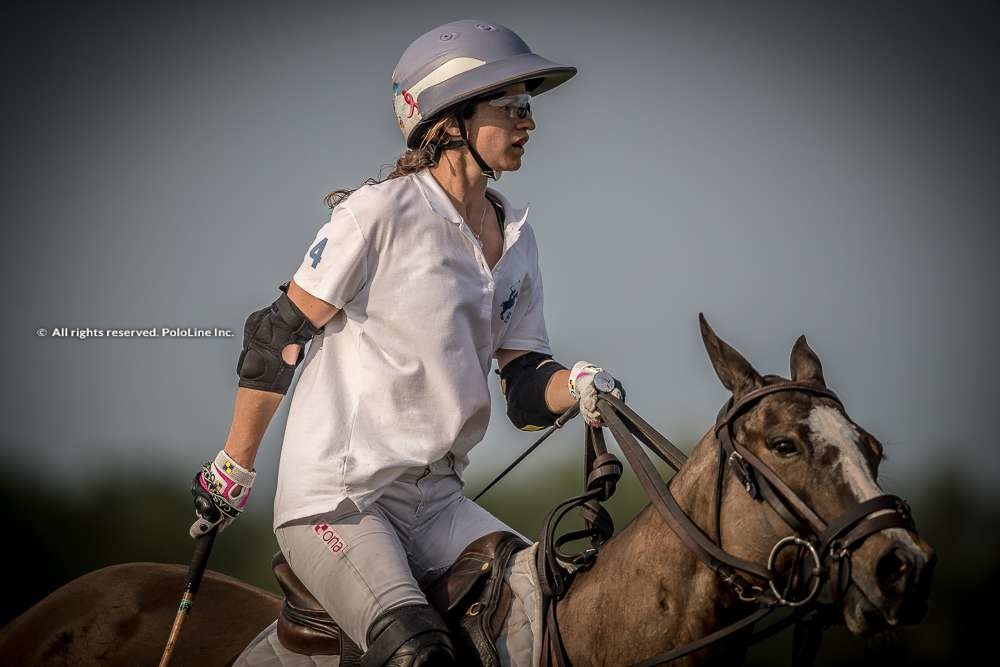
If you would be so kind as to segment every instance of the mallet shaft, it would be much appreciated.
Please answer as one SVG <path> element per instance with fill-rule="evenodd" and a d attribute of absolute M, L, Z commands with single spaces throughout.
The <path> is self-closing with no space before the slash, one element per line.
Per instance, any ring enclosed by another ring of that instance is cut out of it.
<path fill-rule="evenodd" d="M 160 662 L 158 667 L 168 667 L 183 625 L 193 605 L 193 599 L 200 586 L 218 528 L 213 528 L 210 532 L 196 539 L 194 553 L 189 568 L 188 576 L 183 595 Z"/>

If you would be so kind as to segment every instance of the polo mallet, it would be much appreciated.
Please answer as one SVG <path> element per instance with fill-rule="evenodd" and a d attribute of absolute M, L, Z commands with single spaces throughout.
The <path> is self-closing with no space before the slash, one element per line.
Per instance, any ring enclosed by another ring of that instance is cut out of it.
<path fill-rule="evenodd" d="M 158 667 L 167 667 L 172 657 L 180 632 L 193 605 L 193 599 L 199 589 L 208 561 L 215 538 L 218 532 L 218 524 L 210 529 L 207 533 L 196 538 L 194 552 L 190 565 L 183 595 Z M 213 511 L 218 514 L 219 510 L 211 505 L 211 501 L 203 496 L 196 495 L 195 504 L 198 510 L 204 515 Z"/>

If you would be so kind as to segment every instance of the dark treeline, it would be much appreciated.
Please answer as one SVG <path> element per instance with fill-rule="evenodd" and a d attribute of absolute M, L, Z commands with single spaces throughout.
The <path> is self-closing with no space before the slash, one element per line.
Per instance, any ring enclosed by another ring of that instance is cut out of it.
<path fill-rule="evenodd" d="M 186 534 L 193 510 L 179 475 L 141 476 L 123 474 L 94 481 L 82 489 L 39 488 L 32 476 L 9 469 L 0 478 L 0 498 L 7 535 L 8 561 L 16 565 L 8 573 L 0 615 L 1 626 L 61 585 L 87 572 L 116 563 L 140 561 L 188 563 L 192 545 Z M 922 625 L 866 640 L 853 637 L 840 628 L 827 632 L 819 664 L 939 664 L 980 653 L 977 648 L 991 637 L 992 628 L 988 625 L 997 596 L 1000 555 L 1000 509 L 994 498 L 975 491 L 952 469 L 941 467 L 925 483 L 885 489 L 910 499 L 920 531 L 939 552 L 929 616 Z M 518 473 L 490 492 L 482 504 L 523 533 L 536 537 L 546 510 L 580 486 L 580 462 L 572 461 L 543 475 Z M 218 539 L 209 567 L 277 593 L 268 566 L 277 547 L 270 527 L 269 501 L 257 497 L 253 510 Z M 637 484 L 627 472 L 618 494 L 609 505 L 620 530 L 645 503 Z M 790 631 L 750 651 L 750 665 L 789 664 L 791 640 Z M 466 491 L 479 489 L 482 484 L 472 481 Z"/>

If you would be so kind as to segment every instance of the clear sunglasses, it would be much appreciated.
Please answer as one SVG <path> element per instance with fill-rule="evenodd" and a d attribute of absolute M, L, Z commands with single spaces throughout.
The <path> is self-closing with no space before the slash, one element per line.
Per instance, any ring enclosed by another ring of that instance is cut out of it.
<path fill-rule="evenodd" d="M 507 109 L 511 118 L 525 119 L 531 115 L 530 94 L 519 94 L 501 97 L 487 101 L 490 106 Z"/>

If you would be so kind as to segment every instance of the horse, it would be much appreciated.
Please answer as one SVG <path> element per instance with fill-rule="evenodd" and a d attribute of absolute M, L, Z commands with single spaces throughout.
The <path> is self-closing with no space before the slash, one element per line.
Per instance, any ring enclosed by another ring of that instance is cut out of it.
<path fill-rule="evenodd" d="M 650 503 L 625 527 L 605 543 L 591 565 L 574 574 L 564 595 L 552 602 L 566 660 L 573 665 L 628 666 L 703 638 L 745 617 L 754 610 L 753 601 L 701 560 Z M 776 375 L 761 375 L 739 352 L 719 338 L 701 315 L 701 336 L 718 379 L 732 395 L 730 406 L 749 396 L 758 397 L 730 422 L 731 436 L 827 523 L 883 496 L 877 480 L 884 446 L 852 419 L 826 386 L 820 359 L 800 335 L 790 353 L 790 380 Z M 91 572 L 57 590 L 0 631 L 0 664 L 107 665 L 155 664 L 160 656 L 185 576 L 180 566 L 132 563 Z M 889 522 L 889 527 L 868 531 L 840 555 L 848 562 L 846 579 L 823 589 L 826 602 L 852 634 L 867 637 L 899 626 L 919 623 L 925 616 L 936 557 L 931 546 L 912 528 Z M 796 537 L 786 514 L 753 496 L 735 475 L 721 473 L 729 464 L 717 424 L 707 431 L 669 484 L 669 491 L 691 521 L 731 556 L 771 569 L 777 545 Z M 318 657 L 289 662 L 290 653 L 278 646 L 274 629 L 280 598 L 215 572 L 208 572 L 175 654 L 175 664 L 235 665 L 338 665 L 337 657 Z M 686 655 L 677 664 L 731 663 L 741 659 L 746 648 L 744 632 Z M 529 661 L 512 662 L 512 655 L 500 650 L 501 664 L 530 664 L 540 657 L 537 648 Z"/>

